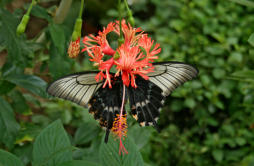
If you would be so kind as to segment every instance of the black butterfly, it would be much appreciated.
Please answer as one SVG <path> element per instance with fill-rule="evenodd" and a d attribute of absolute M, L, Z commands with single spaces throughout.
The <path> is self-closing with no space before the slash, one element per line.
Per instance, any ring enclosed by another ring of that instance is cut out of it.
<path fill-rule="evenodd" d="M 96 82 L 95 77 L 98 73 L 94 71 L 87 72 L 84 72 L 72 74 L 61 78 L 55 81 L 48 86 L 47 91 L 50 95 L 72 101 L 82 106 L 89 108 L 89 113 L 93 114 L 95 119 L 99 121 L 101 126 L 106 128 L 106 133 L 105 142 L 107 142 L 109 133 L 117 114 L 119 114 L 122 102 L 123 86 L 121 77 L 117 77 L 112 80 L 112 88 L 106 87 L 102 87 L 104 80 Z M 161 62 L 157 63 L 153 63 L 154 71 L 148 74 L 150 80 L 146 80 L 137 75 L 135 80 L 138 88 L 128 87 L 126 96 L 129 100 L 131 110 L 131 114 L 138 122 L 142 126 L 153 126 L 158 129 L 157 122 L 162 105 L 163 106 L 165 99 L 172 91 L 185 82 L 192 79 L 198 75 L 198 70 L 194 67 L 190 65 L 178 62 Z M 123 114 L 127 114 L 125 110 Z"/>

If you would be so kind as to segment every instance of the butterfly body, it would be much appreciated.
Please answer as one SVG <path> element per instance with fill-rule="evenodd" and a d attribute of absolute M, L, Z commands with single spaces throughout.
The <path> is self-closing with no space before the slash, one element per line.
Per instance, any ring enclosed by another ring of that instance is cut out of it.
<path fill-rule="evenodd" d="M 130 113 L 138 122 L 142 126 L 153 126 L 158 130 L 157 121 L 166 97 L 176 88 L 185 82 L 197 76 L 198 70 L 194 67 L 190 65 L 178 62 L 163 62 L 159 63 L 153 63 L 154 71 L 148 74 L 150 80 L 146 80 L 137 74 L 135 80 L 137 87 L 135 88 L 131 86 L 126 88 L 127 93 L 125 99 L 129 100 L 131 112 Z M 47 92 L 53 96 L 72 101 L 82 106 L 88 107 L 89 113 L 93 114 L 94 118 L 99 121 L 100 125 L 106 128 L 106 133 L 105 142 L 107 142 L 109 133 L 113 126 L 114 121 L 120 112 L 122 102 L 123 90 L 123 85 L 121 76 L 112 79 L 112 88 L 107 87 L 103 87 L 103 80 L 98 82 L 95 81 L 96 72 L 83 72 L 66 76 L 55 81 L 47 87 Z M 126 112 L 124 109 L 124 116 L 126 116 Z"/>

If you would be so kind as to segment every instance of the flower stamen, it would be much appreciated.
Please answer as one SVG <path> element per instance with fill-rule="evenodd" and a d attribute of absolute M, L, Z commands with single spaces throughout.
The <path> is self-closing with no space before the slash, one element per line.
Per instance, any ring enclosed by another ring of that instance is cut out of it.
<path fill-rule="evenodd" d="M 122 103 L 120 112 L 120 116 L 119 114 L 117 114 L 115 119 L 113 123 L 112 131 L 119 140 L 120 141 L 119 146 L 119 155 L 123 154 L 128 154 L 128 152 L 124 146 L 122 140 L 124 140 L 127 135 L 127 126 L 126 113 L 124 113 L 125 94 L 125 86 L 123 83 L 123 92 Z"/>

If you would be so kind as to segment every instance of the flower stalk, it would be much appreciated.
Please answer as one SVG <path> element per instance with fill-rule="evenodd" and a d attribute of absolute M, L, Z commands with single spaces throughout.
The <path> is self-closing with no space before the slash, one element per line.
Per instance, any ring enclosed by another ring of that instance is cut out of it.
<path fill-rule="evenodd" d="M 21 21 L 16 30 L 17 35 L 20 35 L 24 33 L 25 31 L 30 18 L 30 14 L 33 6 L 36 4 L 36 0 L 32 0 L 32 2 L 31 2 L 29 7 L 25 15 L 23 16 Z"/>
<path fill-rule="evenodd" d="M 121 23 L 122 19 L 122 13 L 123 13 L 121 0 L 118 0 L 118 8 L 119 20 Z M 118 40 L 118 46 L 119 46 L 124 43 L 124 41 L 122 29 L 122 25 L 120 23 L 119 27 L 120 25 L 120 34 Z"/>
<path fill-rule="evenodd" d="M 135 22 L 133 17 L 132 12 L 129 7 L 128 4 L 127 0 L 124 0 L 124 2 L 127 12 L 128 17 L 128 21 L 133 27 L 135 24 Z"/>

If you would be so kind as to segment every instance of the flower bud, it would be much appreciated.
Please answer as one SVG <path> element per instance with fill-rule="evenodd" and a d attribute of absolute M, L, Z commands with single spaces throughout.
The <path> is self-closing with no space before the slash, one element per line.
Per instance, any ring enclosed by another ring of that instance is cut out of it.
<path fill-rule="evenodd" d="M 133 16 L 132 15 L 132 14 L 131 10 L 128 10 L 128 21 L 133 27 L 135 23 Z"/>
<path fill-rule="evenodd" d="M 75 41 L 71 41 L 69 45 L 68 52 L 69 57 L 71 58 L 75 58 L 79 55 L 80 51 L 80 38 L 79 38 Z"/>
<path fill-rule="evenodd" d="M 128 22 L 133 26 L 135 25 L 135 22 L 133 16 L 131 16 L 128 18 Z"/>
<path fill-rule="evenodd" d="M 22 19 L 16 30 L 17 35 L 20 35 L 24 33 L 28 22 L 30 17 L 29 15 L 25 14 Z"/>
<path fill-rule="evenodd" d="M 74 28 L 72 35 L 72 41 L 76 41 L 81 35 L 82 21 L 83 20 L 79 18 L 77 19 L 76 20 Z"/>

